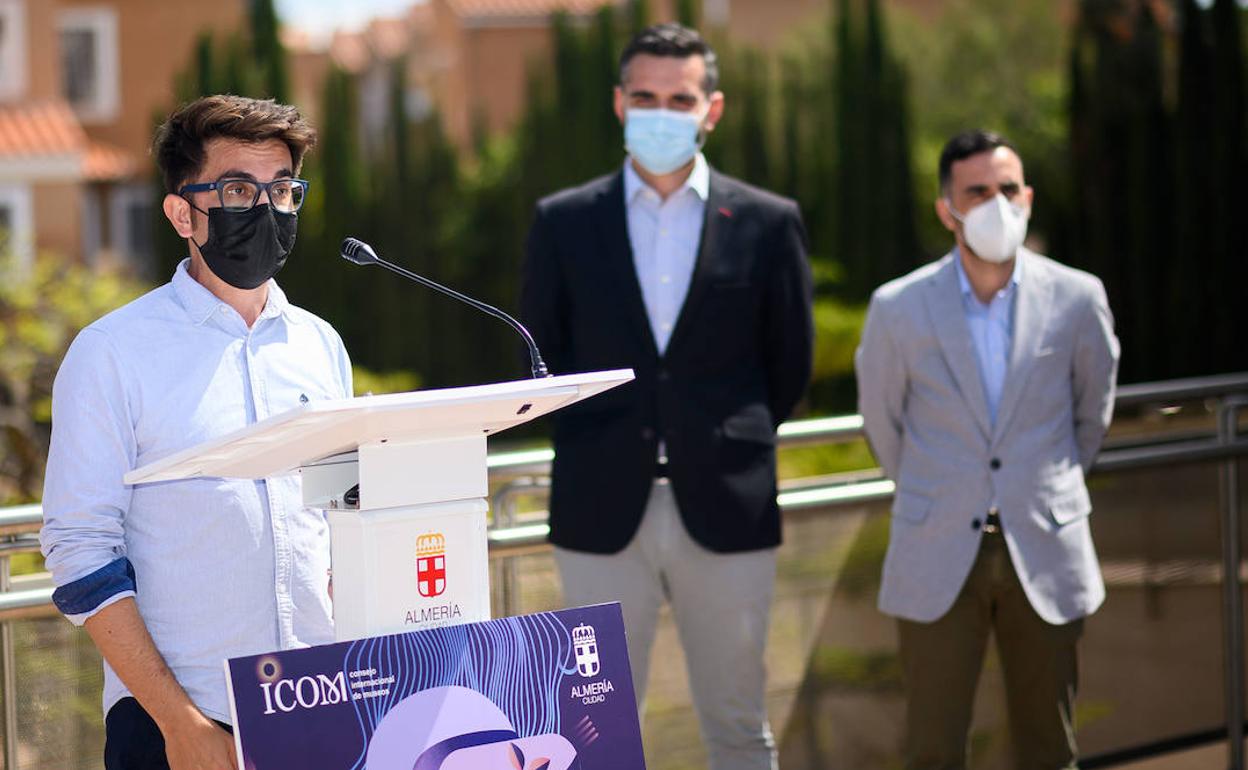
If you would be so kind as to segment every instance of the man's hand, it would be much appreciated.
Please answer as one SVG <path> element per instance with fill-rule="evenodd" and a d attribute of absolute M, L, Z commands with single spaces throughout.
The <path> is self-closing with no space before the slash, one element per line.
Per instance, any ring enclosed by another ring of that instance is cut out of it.
<path fill-rule="evenodd" d="M 233 739 L 227 732 L 200 712 L 177 681 L 154 644 L 132 598 L 127 597 L 99 611 L 85 622 L 85 627 L 103 656 L 137 700 L 156 723 L 165 739 L 167 757 L 171 770 L 237 770 Z"/>
<path fill-rule="evenodd" d="M 225 730 L 196 710 L 175 724 L 161 727 L 165 740 L 167 759 L 171 770 L 238 770 L 233 737 Z"/>

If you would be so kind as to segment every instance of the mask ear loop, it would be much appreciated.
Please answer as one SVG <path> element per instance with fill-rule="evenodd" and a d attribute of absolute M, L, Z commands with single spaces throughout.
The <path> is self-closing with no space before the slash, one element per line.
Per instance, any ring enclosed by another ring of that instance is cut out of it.
<path fill-rule="evenodd" d="M 709 136 L 710 131 L 704 125 L 706 119 L 709 115 L 709 103 L 706 111 L 699 117 L 698 126 L 698 132 L 697 153 L 701 152 Z"/>
<path fill-rule="evenodd" d="M 208 211 L 201 209 L 197 206 L 186 196 L 178 196 L 185 200 L 191 208 L 202 213 L 207 218 L 209 215 Z M 195 241 L 192 234 L 189 238 L 190 241 L 195 244 L 198 249 L 202 252 L 203 247 L 207 244 L 207 239 L 202 245 Z"/>
<path fill-rule="evenodd" d="M 965 224 L 965 215 L 961 214 L 956 208 L 947 194 L 944 198 L 947 207 L 954 219 L 960 223 Z"/>

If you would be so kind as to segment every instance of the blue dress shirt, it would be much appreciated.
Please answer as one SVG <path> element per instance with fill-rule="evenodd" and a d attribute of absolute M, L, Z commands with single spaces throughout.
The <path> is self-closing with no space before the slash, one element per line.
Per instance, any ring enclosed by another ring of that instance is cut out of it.
<path fill-rule="evenodd" d="M 226 658 L 333 641 L 327 582 L 330 552 L 327 522 L 321 512 L 303 508 L 298 476 L 251 480 L 200 478 L 135 486 L 123 485 L 125 472 L 310 401 L 351 397 L 351 366 L 339 336 L 326 322 L 291 304 L 271 280 L 267 303 L 253 326 L 189 275 L 184 260 L 169 283 L 92 323 L 75 338 L 57 375 L 53 393 L 53 429 L 45 484 L 42 547 L 56 586 L 54 602 L 71 621 L 80 624 L 107 605 L 132 595 L 157 648 L 193 701 L 209 718 L 230 721 L 222 663 Z M 129 692 L 105 663 L 104 709 L 108 709 Z"/>
<path fill-rule="evenodd" d="M 1016 258 L 1013 273 L 1008 283 L 992 297 L 988 304 L 981 302 L 974 292 L 962 266 L 960 250 L 955 248 L 953 255 L 961 291 L 964 310 L 988 407 L 990 419 L 995 422 L 1010 358 L 1013 329 L 1014 305 L 1021 274 L 1022 258 Z"/>

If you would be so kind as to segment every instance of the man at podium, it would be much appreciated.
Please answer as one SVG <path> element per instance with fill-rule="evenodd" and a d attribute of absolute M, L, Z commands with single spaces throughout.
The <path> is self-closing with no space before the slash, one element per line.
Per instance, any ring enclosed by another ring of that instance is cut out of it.
<path fill-rule="evenodd" d="M 189 250 L 169 283 L 92 323 L 75 338 L 56 377 L 53 395 L 53 428 L 44 495 L 43 552 L 56 585 L 53 601 L 73 623 L 85 626 L 105 659 L 106 769 L 234 768 L 235 759 L 222 661 L 226 658 L 333 641 L 327 581 L 330 554 L 328 529 L 322 513 L 303 508 L 298 479 L 285 477 L 257 481 L 205 478 L 127 487 L 122 475 L 136 467 L 311 401 L 347 398 L 352 394 L 350 363 L 339 336 L 326 322 L 291 304 L 273 279 L 290 255 L 308 183 L 296 176 L 316 133 L 291 106 L 233 96 L 210 96 L 178 109 L 158 131 L 153 150 L 167 187 L 162 210 Z"/>

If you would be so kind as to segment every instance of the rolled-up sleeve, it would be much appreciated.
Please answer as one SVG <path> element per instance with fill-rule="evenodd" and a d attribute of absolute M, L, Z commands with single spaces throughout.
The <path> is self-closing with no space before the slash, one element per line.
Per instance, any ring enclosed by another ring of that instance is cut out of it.
<path fill-rule="evenodd" d="M 80 333 L 71 346 L 56 377 L 53 390 L 52 433 L 43 497 L 44 522 L 41 533 L 41 548 L 56 587 L 52 600 L 70 621 L 80 625 L 102 608 L 136 592 L 135 572 L 127 560 L 123 524 L 131 499 L 131 489 L 123 484 L 122 476 L 134 466 L 137 451 L 124 368 L 115 349 L 104 332 L 89 328 Z"/>

